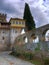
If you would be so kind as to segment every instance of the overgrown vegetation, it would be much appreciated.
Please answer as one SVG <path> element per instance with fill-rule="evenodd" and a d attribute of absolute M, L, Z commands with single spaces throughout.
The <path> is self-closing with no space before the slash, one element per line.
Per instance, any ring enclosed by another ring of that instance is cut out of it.
<path fill-rule="evenodd" d="M 29 52 L 20 52 L 16 51 L 18 52 L 12 52 L 11 54 L 17 57 L 21 57 L 20 56 L 24 58 L 24 59 L 31 60 L 33 59 L 34 54 L 33 54 Z"/>
<path fill-rule="evenodd" d="M 37 47 L 36 47 L 34 52 L 33 52 L 29 50 L 26 50 L 22 47 L 24 46 L 17 46 L 19 45 L 15 46 L 15 50 L 12 50 L 14 51 L 10 54 L 12 55 L 19 58 L 29 61 L 34 64 L 37 65 L 49 65 L 49 58 L 47 57 L 46 56 L 47 52 L 43 51 L 43 53 L 40 49 L 40 44 L 38 43 Z"/>
<path fill-rule="evenodd" d="M 17 50 L 19 51 L 14 51 L 10 54 L 13 55 L 16 57 L 29 61 L 34 64 L 37 65 L 49 65 L 49 58 L 44 57 L 42 53 L 39 52 L 41 57 L 39 59 L 38 55 L 36 58 L 36 53 L 33 53 L 29 51 L 21 51 Z"/>
<path fill-rule="evenodd" d="M 37 43 L 37 48 L 36 46 L 35 51 L 40 51 L 40 43 Z"/>
<path fill-rule="evenodd" d="M 11 54 L 15 56 L 15 57 L 19 57 L 20 58 L 28 61 L 36 65 L 42 65 L 42 63 L 35 58 L 34 60 L 34 54 L 31 52 L 12 52 Z"/>
<path fill-rule="evenodd" d="M 44 61 L 44 65 L 49 65 L 49 58 L 45 58 Z"/>

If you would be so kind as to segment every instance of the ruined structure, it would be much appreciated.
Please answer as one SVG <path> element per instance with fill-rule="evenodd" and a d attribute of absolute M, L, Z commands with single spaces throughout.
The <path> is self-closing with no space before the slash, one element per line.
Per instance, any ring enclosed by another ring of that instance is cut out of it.
<path fill-rule="evenodd" d="M 28 38 L 28 42 L 31 43 L 32 43 L 32 40 L 36 39 L 36 36 L 38 36 L 39 40 L 39 42 L 44 42 L 45 40 L 45 34 L 47 31 L 48 29 L 49 31 L 49 24 L 47 24 L 45 25 L 40 27 L 30 31 L 25 33 L 25 34 L 18 36 L 15 40 L 15 44 L 18 44 L 16 43 L 20 44 L 19 43 L 24 44 L 26 43 L 24 42 L 26 37 Z"/>
<path fill-rule="evenodd" d="M 8 50 L 14 46 L 16 46 L 18 43 L 18 45 L 22 45 L 25 44 L 25 39 L 27 38 L 28 39 L 27 43 L 34 43 L 32 42 L 35 38 L 36 40 L 37 35 L 39 39 L 39 42 L 44 42 L 45 40 L 45 34 L 48 29 L 49 31 L 49 24 L 47 24 L 45 25 L 30 31 L 26 32 L 23 34 L 21 34 L 21 30 L 24 29 L 25 29 L 25 20 L 18 18 L 11 18 L 9 22 L 6 21 L 6 15 L 4 14 L 0 14 L 0 50 L 7 50 L 8 48 Z"/>
<path fill-rule="evenodd" d="M 0 14 L 0 50 L 4 50 L 9 49 L 14 42 L 16 37 L 19 35 L 20 35 L 22 28 L 25 28 L 25 20 L 17 18 L 11 18 L 9 22 L 7 22 L 6 18 L 6 14 Z"/>

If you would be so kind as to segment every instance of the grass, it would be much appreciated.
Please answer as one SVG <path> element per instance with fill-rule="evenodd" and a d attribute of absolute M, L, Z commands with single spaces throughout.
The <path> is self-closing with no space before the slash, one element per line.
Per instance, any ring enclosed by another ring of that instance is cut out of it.
<path fill-rule="evenodd" d="M 43 65 L 40 61 L 34 60 L 29 61 L 33 64 L 38 65 Z"/>
<path fill-rule="evenodd" d="M 25 53 L 21 53 L 17 52 L 18 53 L 12 53 L 13 56 L 14 54 L 14 56 L 24 60 L 27 61 L 31 62 L 32 64 L 39 65 L 43 65 L 40 61 L 35 58 L 34 60 L 33 58 L 34 54 L 30 53 L 26 53 L 25 51 Z"/>

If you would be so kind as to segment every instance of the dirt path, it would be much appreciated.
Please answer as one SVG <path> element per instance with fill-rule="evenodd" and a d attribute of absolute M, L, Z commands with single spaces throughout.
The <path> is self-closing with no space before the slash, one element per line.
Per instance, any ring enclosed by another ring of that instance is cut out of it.
<path fill-rule="evenodd" d="M 0 65 L 35 65 L 33 64 L 32 64 L 26 61 L 24 61 L 20 59 L 13 57 L 15 56 L 8 55 L 9 52 L 0 52 Z"/>

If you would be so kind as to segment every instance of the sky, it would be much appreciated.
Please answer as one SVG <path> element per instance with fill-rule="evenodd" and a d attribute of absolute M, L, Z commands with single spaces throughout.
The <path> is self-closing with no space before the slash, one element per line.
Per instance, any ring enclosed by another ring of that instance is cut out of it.
<path fill-rule="evenodd" d="M 28 3 L 29 6 L 33 17 L 37 28 L 38 27 L 45 25 L 49 23 L 49 0 L 0 0 L 0 13 L 4 13 L 7 14 L 7 20 L 8 22 L 11 17 L 13 18 L 14 17 L 19 18 L 23 18 L 24 9 L 25 5 L 25 3 Z"/>

